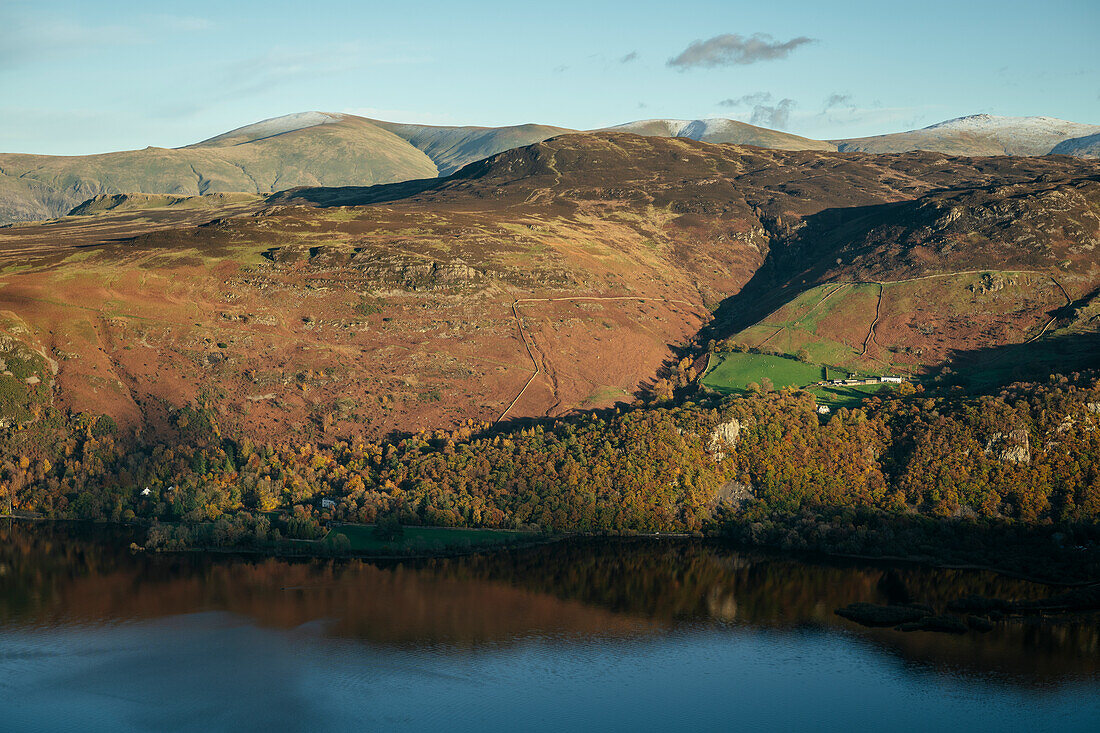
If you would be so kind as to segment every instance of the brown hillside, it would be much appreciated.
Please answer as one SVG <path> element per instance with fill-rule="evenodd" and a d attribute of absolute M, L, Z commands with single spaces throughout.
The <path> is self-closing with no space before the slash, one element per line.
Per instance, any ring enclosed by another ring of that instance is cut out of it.
<path fill-rule="evenodd" d="M 1060 274 L 1077 297 L 1099 281 L 1087 212 L 1096 210 L 1095 164 L 1063 158 L 956 158 L 926 153 L 887 155 L 791 152 L 612 133 L 563 136 L 470 164 L 449 178 L 363 188 L 300 188 L 258 201 L 138 210 L 125 209 L 0 230 L 0 323 L 6 334 L 48 358 L 50 375 L 24 390 L 77 410 L 111 414 L 125 426 L 159 425 L 171 409 L 199 397 L 216 405 L 225 424 L 258 436 L 332 438 L 564 412 L 627 401 L 701 332 L 717 308 L 719 331 L 784 293 L 787 298 L 822 281 L 956 268 L 1039 269 Z M 1007 332 L 987 338 L 989 344 L 1023 339 Z M 1039 298 L 1031 309 L 1051 308 Z"/>

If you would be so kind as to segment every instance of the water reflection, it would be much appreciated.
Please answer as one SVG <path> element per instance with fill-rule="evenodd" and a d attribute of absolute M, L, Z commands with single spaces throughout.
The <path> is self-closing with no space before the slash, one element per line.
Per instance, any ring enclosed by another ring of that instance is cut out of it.
<path fill-rule="evenodd" d="M 169 619 L 187 614 L 222 613 L 266 629 L 300 632 L 308 628 L 321 637 L 400 649 L 478 650 L 552 639 L 558 642 L 662 637 L 682 630 L 731 629 L 813 630 L 840 634 L 874 652 L 899 658 L 914 669 L 948 670 L 1021 685 L 1041 686 L 1095 678 L 1100 670 L 1100 630 L 1094 622 L 1006 624 L 987 634 L 945 635 L 864 629 L 836 616 L 832 611 L 851 602 L 924 602 L 940 608 L 950 600 L 973 593 L 1011 599 L 1039 598 L 1053 593 L 1050 588 L 985 572 L 806 561 L 792 558 L 749 554 L 698 541 L 581 541 L 481 556 L 382 566 L 362 561 L 250 559 L 228 557 L 131 555 L 125 548 L 129 540 L 114 528 L 17 524 L 0 530 L 0 629 L 51 629 Z M 31 651 L 7 648 L 0 666 Z"/>

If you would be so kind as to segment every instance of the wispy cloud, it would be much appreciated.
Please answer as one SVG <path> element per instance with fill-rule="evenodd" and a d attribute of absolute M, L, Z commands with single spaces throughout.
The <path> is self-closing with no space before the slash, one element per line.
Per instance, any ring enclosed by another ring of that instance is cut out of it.
<path fill-rule="evenodd" d="M 785 41 L 778 41 L 768 34 L 757 33 L 747 37 L 736 34 L 722 34 L 706 40 L 696 40 L 678 55 L 667 62 L 668 66 L 682 71 L 694 68 L 711 68 L 723 66 L 746 65 L 762 61 L 783 59 L 800 46 L 815 42 L 815 39 L 802 36 Z"/>
<path fill-rule="evenodd" d="M 350 75 L 373 67 L 425 63 L 431 59 L 401 54 L 370 56 L 355 42 L 316 48 L 275 47 L 264 53 L 210 66 L 207 73 L 191 75 L 180 87 L 168 103 L 150 109 L 148 113 L 157 118 L 168 118 L 193 116 L 226 102 L 278 92 L 297 85 L 307 84 L 310 80 Z"/>
<path fill-rule="evenodd" d="M 637 51 L 633 51 L 619 58 L 619 62 L 623 64 L 629 63 L 635 61 L 640 57 Z"/>
<path fill-rule="evenodd" d="M 836 108 L 854 108 L 853 99 L 852 94 L 833 93 L 827 97 L 823 105 L 822 114 Z"/>
<path fill-rule="evenodd" d="M 819 112 L 796 115 L 796 121 L 800 127 L 815 129 L 818 137 L 828 137 L 832 134 L 838 137 L 850 137 L 917 128 L 928 123 L 934 108 L 924 107 L 884 107 L 876 101 L 869 106 L 858 105 L 849 99 Z"/>
<path fill-rule="evenodd" d="M 52 60 L 86 53 L 92 49 L 139 45 L 155 43 L 166 34 L 204 31 L 214 27 L 212 22 L 204 18 L 189 16 L 158 14 L 139 16 L 127 23 L 90 23 L 55 14 L 10 11 L 0 23 L 0 71 L 42 60 Z"/>
<path fill-rule="evenodd" d="M 788 129 L 791 114 L 796 106 L 796 102 L 789 98 L 784 98 L 774 105 L 759 104 L 754 107 L 749 121 L 755 125 L 772 128 Z"/>
<path fill-rule="evenodd" d="M 718 106 L 735 109 L 750 109 L 749 113 L 741 113 L 737 115 L 743 119 L 747 116 L 751 124 L 772 128 L 785 128 L 789 126 L 791 114 L 797 105 L 793 99 L 785 98 L 774 104 L 770 104 L 774 96 L 769 92 L 759 91 L 740 96 L 728 98 L 718 102 Z"/>
<path fill-rule="evenodd" d="M 719 106 L 731 108 L 737 108 L 762 104 L 771 101 L 773 95 L 768 92 L 755 92 L 738 97 L 725 99 L 718 102 Z"/>

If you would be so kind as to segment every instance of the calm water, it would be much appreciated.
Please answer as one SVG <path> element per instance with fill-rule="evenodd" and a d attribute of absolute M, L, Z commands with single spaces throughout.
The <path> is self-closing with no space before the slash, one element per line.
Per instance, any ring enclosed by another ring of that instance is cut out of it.
<path fill-rule="evenodd" d="M 0 530 L 0 724 L 3 730 L 477 730 L 898 730 L 1096 731 L 1100 714 L 1100 628 L 1095 624 L 1005 626 L 987 634 L 955 636 L 864 629 L 835 616 L 834 609 L 855 601 L 918 601 L 939 605 L 970 592 L 1024 599 L 1049 595 L 1051 589 L 986 573 L 821 562 L 752 554 L 698 542 L 582 542 L 486 556 L 398 565 L 351 562 L 131 556 L 120 537 L 90 537 L 87 529 L 17 525 Z"/>

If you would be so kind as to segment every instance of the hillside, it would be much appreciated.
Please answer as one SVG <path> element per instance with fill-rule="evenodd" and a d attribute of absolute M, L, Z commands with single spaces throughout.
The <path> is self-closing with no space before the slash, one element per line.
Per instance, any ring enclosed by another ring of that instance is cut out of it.
<path fill-rule="evenodd" d="M 1062 141 L 1055 146 L 1051 151 L 1052 154 L 1064 154 L 1078 157 L 1093 158 L 1100 158 L 1100 132 Z"/>
<path fill-rule="evenodd" d="M 1035 156 L 1056 153 L 1074 154 L 1078 144 L 1075 140 L 1100 133 L 1100 125 L 1076 123 L 1044 116 L 1026 117 L 1008 117 L 980 114 L 945 121 L 921 129 L 875 136 L 833 141 L 841 152 L 897 153 L 918 150 L 934 151 L 954 155 L 982 156 L 1003 155 Z"/>
<path fill-rule="evenodd" d="M 142 150 L 74 157 L 0 154 L 0 222 L 45 219 L 65 214 L 74 207 L 95 196 L 124 193 L 167 194 L 185 196 L 223 192 L 266 193 L 301 185 L 369 185 L 438 175 L 435 165 L 426 155 L 397 136 L 357 117 L 320 115 L 312 119 L 294 115 L 296 124 L 280 124 L 277 120 L 246 127 L 190 147 L 178 149 L 148 148 Z"/>
<path fill-rule="evenodd" d="M 373 120 L 375 124 L 404 139 L 427 155 L 436 164 L 440 176 L 447 176 L 468 164 L 505 150 L 541 142 L 554 136 L 576 131 L 565 128 L 534 124 L 500 127 L 448 126 L 435 126 L 395 123 Z"/>
<path fill-rule="evenodd" d="M 791 323 L 831 289 L 845 284 L 816 311 L 812 337 L 787 338 L 785 350 L 808 344 L 816 357 L 858 365 L 896 364 L 919 376 L 961 350 L 1004 348 L 1041 336 L 1053 315 L 1052 329 L 1096 329 L 1090 303 L 1100 282 L 1094 263 L 1099 201 L 1095 163 L 1067 158 L 955 158 L 926 152 L 886 156 L 752 148 L 614 133 L 564 135 L 492 156 L 447 178 L 369 187 L 304 187 L 263 198 L 150 199 L 151 208 L 103 198 L 88 215 L 0 229 L 0 314 L 5 360 L 26 364 L 7 392 L 7 419 L 25 419 L 46 403 L 113 418 L 122 427 L 161 431 L 176 409 L 196 399 L 215 406 L 226 428 L 274 440 L 290 435 L 345 436 L 568 413 L 633 400 L 711 338 L 724 339 L 774 322 Z M 914 280 L 883 300 L 877 283 Z M 878 303 L 885 308 L 868 342 Z"/>

